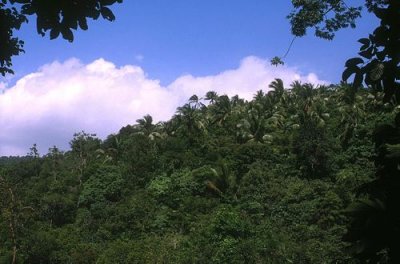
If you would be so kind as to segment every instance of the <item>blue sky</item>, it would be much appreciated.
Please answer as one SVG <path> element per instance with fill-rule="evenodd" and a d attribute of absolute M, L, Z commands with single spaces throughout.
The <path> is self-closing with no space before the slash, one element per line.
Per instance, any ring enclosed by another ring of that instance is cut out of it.
<path fill-rule="evenodd" d="M 18 77 L 35 70 L 42 65 L 57 60 L 62 61 L 72 57 L 80 58 L 84 63 L 100 58 L 104 58 L 118 65 L 137 64 L 144 68 L 150 77 L 159 79 L 162 84 L 168 84 L 183 73 L 190 73 L 197 76 L 214 74 L 237 66 L 241 59 L 250 55 L 266 58 L 284 54 L 292 38 L 289 23 L 285 16 L 291 11 L 290 0 L 217 0 L 176 0 L 172 1 L 158 0 L 125 0 L 123 4 L 115 5 L 112 8 L 117 18 L 113 23 L 101 20 L 91 22 L 87 32 L 80 31 L 76 33 L 75 40 L 72 44 L 60 39 L 51 42 L 48 37 L 42 37 L 36 34 L 34 21 L 24 27 L 19 35 L 25 40 L 26 54 L 14 59 L 14 68 Z M 364 37 L 376 27 L 378 21 L 366 13 L 364 18 L 359 20 L 357 30 L 348 29 L 339 32 L 334 42 L 314 38 L 312 32 L 305 38 L 297 39 L 286 61 L 288 65 L 299 67 L 302 72 L 314 72 L 323 79 L 338 83 L 346 59 L 356 54 L 358 48 L 357 39 Z M 356 4 L 364 1 L 352 0 Z"/>
<path fill-rule="evenodd" d="M 147 114 L 151 114 L 155 120 L 167 120 L 174 114 L 176 107 L 183 104 L 192 94 L 204 95 L 208 90 L 214 90 L 221 94 L 236 95 L 249 99 L 259 89 L 267 89 L 269 83 L 275 78 L 282 78 L 288 86 L 294 80 L 316 83 L 339 82 L 345 60 L 356 55 L 359 47 L 357 39 L 364 37 L 374 29 L 379 22 L 368 14 L 358 21 L 358 28 L 340 31 L 334 41 L 319 40 L 311 35 L 297 40 L 285 61 L 285 66 L 276 68 L 270 65 L 269 58 L 284 54 L 292 38 L 286 16 L 291 10 L 290 0 L 176 0 L 172 1 L 158 0 L 125 0 L 123 4 L 112 6 L 117 19 L 113 22 L 101 20 L 90 22 L 88 31 L 77 31 L 73 44 L 61 39 L 51 41 L 48 36 L 42 37 L 36 33 L 34 21 L 25 26 L 18 34 L 25 42 L 26 53 L 15 58 L 13 68 L 16 74 L 0 80 L 0 155 L 25 155 L 33 143 L 37 143 L 42 154 L 46 153 L 48 148 L 55 145 L 65 150 L 74 133 L 83 130 L 90 133 L 97 133 L 101 139 Z M 351 0 L 355 4 L 364 2 L 360 0 Z"/>

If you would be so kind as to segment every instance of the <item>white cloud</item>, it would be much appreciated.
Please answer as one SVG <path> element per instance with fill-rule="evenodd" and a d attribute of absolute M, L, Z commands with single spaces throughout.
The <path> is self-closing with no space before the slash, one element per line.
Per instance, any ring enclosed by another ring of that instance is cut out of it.
<path fill-rule="evenodd" d="M 180 96 L 180 100 L 185 99 L 194 94 L 201 96 L 212 89 L 220 94 L 227 94 L 232 96 L 237 94 L 241 97 L 250 100 L 258 90 L 268 90 L 268 85 L 276 78 L 283 79 L 286 86 L 296 80 L 318 84 L 323 84 L 328 82 L 320 80 L 313 72 L 304 77 L 297 69 L 283 66 L 279 67 L 271 66 L 269 61 L 254 56 L 250 56 L 243 59 L 239 68 L 222 72 L 216 75 L 203 77 L 195 77 L 191 75 L 185 75 L 178 78 L 171 84 L 167 87 L 178 96 Z"/>
<path fill-rule="evenodd" d="M 25 155 L 33 143 L 37 143 L 42 153 L 46 152 L 49 147 L 56 145 L 65 150 L 74 133 L 83 130 L 87 132 L 94 133 L 103 138 L 112 133 L 116 133 L 122 126 L 135 123 L 135 120 L 142 117 L 146 114 L 151 114 L 155 120 L 167 120 L 174 114 L 176 107 L 185 103 L 188 98 L 194 94 L 202 96 L 208 91 L 213 90 L 220 94 L 238 95 L 246 99 L 251 99 L 254 93 L 259 89 L 267 90 L 268 84 L 276 78 L 281 78 L 288 84 L 295 80 L 300 80 L 304 82 L 322 83 L 314 73 L 303 76 L 296 68 L 282 67 L 271 67 L 268 61 L 255 57 L 246 57 L 237 69 L 228 70 L 216 75 L 201 77 L 186 75 L 180 77 L 166 87 L 161 86 L 159 80 L 149 79 L 140 67 L 132 65 L 117 67 L 112 63 L 103 59 L 99 59 L 87 65 L 82 64 L 78 59 L 70 59 L 63 63 L 55 62 L 41 67 L 38 71 L 25 76 L 17 81 L 13 87 L 6 88 L 6 84 L 0 83 L 0 121 L 0 155 Z"/>
<path fill-rule="evenodd" d="M 3 93 L 7 86 L 8 85 L 4 82 L 1 82 L 0 80 L 0 94 Z"/>

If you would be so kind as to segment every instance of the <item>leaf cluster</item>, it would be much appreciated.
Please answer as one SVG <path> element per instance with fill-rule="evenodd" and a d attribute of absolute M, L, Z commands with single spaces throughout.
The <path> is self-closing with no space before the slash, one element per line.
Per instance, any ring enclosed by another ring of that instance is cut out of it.
<path fill-rule="evenodd" d="M 74 41 L 74 35 L 73 30 L 79 30 L 77 29 L 88 30 L 88 19 L 98 19 L 100 16 L 105 19 L 110 21 L 114 21 L 115 17 L 109 6 L 118 3 L 122 3 L 122 0 L 84 0 L 80 1 L 72 0 L 53 1 L 41 0 L 2 0 L 0 3 L 0 41 L 1 45 L 0 54 L 0 72 L 3 76 L 8 73 L 12 74 L 12 57 L 19 55 L 24 52 L 23 47 L 24 42 L 13 35 L 21 28 L 22 24 L 28 22 L 28 18 L 34 15 L 36 16 L 36 27 L 38 35 L 45 36 L 46 32 L 50 32 L 50 39 L 54 39 L 60 36 L 70 42 Z"/>

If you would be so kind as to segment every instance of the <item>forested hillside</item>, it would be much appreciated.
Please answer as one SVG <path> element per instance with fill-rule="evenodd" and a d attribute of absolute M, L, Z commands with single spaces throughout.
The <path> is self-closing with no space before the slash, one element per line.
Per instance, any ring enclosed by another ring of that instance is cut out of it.
<path fill-rule="evenodd" d="M 356 211 L 348 206 L 365 195 L 361 188 L 376 178 L 374 160 L 379 144 L 373 131 L 398 131 L 399 127 L 392 122 L 399 111 L 392 103 L 384 103 L 383 93 L 366 89 L 356 89 L 346 85 L 314 87 L 310 84 L 294 83 L 285 88 L 281 80 L 277 79 L 262 91 L 257 91 L 251 101 L 210 92 L 205 95 L 193 95 L 186 104 L 178 108 L 175 115 L 168 122 L 154 123 L 151 116 L 145 116 L 104 140 L 97 139 L 95 134 L 77 133 L 70 142 L 71 150 L 63 152 L 55 147 L 50 149 L 47 154 L 39 155 L 35 144 L 26 157 L 0 159 L 0 263 L 11 263 L 14 257 L 18 263 L 358 263 L 348 242 L 349 215 Z M 388 252 L 382 252 L 381 259 L 383 264 Z M 392 163 L 398 164 L 398 157 L 393 156 Z"/>

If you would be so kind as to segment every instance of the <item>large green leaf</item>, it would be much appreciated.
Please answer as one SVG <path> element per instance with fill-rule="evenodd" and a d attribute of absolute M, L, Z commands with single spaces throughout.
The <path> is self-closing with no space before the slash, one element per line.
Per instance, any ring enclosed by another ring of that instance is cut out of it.
<path fill-rule="evenodd" d="M 357 64 L 361 64 L 365 62 L 364 61 L 362 58 L 356 57 L 354 58 L 350 58 L 352 59 L 347 60 L 345 66 L 348 67 L 353 67 L 359 65 Z"/>

